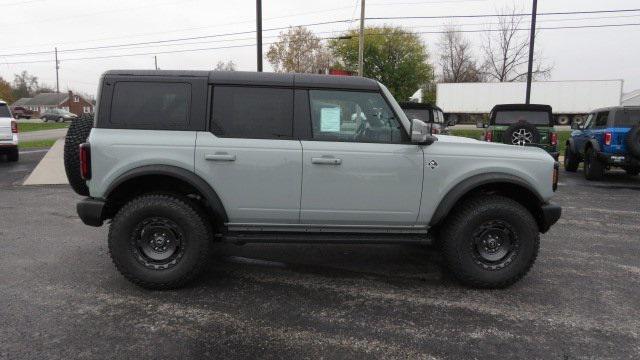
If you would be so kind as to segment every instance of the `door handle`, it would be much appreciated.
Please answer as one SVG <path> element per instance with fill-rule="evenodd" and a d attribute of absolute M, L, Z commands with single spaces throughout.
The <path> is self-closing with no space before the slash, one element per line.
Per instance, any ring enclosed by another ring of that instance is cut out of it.
<path fill-rule="evenodd" d="M 219 154 L 218 152 L 214 154 L 206 154 L 205 156 L 205 160 L 210 161 L 228 161 L 226 162 L 235 161 L 237 156 L 233 154 L 229 154 L 225 152 L 224 153 L 220 152 Z"/>
<path fill-rule="evenodd" d="M 342 160 L 338 158 L 320 157 L 319 158 L 315 157 L 310 160 L 314 164 L 335 165 L 340 165 L 342 161 Z"/>

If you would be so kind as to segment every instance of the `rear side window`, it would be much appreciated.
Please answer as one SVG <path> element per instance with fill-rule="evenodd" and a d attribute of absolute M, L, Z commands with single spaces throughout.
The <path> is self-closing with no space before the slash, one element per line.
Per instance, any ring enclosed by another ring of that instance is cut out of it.
<path fill-rule="evenodd" d="M 515 124 L 519 122 L 527 122 L 534 125 L 551 126 L 550 117 L 548 112 L 536 111 L 498 111 L 495 115 L 495 125 L 510 125 Z"/>
<path fill-rule="evenodd" d="M 234 86 L 214 86 L 213 94 L 212 131 L 215 135 L 221 137 L 267 139 L 293 139 L 293 89 Z"/>
<path fill-rule="evenodd" d="M 5 104 L 0 104 L 0 117 L 11 117 L 11 112 L 10 114 L 9 107 Z"/>
<path fill-rule="evenodd" d="M 617 110 L 615 113 L 615 125 L 617 126 L 626 127 L 624 126 L 631 127 L 640 124 L 640 109 L 635 110 Z"/>
<path fill-rule="evenodd" d="M 191 96 L 191 85 L 187 83 L 171 82 L 116 82 L 114 89 L 110 120 L 111 124 L 127 128 L 182 129 L 189 123 L 189 111 Z"/>

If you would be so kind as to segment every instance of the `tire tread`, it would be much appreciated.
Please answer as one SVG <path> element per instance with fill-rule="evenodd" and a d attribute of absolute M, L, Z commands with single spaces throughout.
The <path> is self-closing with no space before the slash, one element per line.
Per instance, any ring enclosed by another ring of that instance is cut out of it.
<path fill-rule="evenodd" d="M 108 236 L 109 254 L 117 270 L 127 279 L 138 286 L 149 289 L 160 290 L 167 290 L 182 287 L 194 279 L 203 272 L 206 267 L 211 256 L 212 245 L 212 241 L 207 241 L 204 247 L 198 251 L 198 257 L 193 267 L 184 275 L 178 279 L 161 283 L 145 281 L 128 269 L 112 251 L 116 241 L 114 231 L 114 226 L 116 226 L 125 218 L 131 215 L 131 213 L 147 206 L 159 204 L 167 205 L 172 207 L 177 211 L 183 212 L 186 211 L 189 218 L 196 219 L 193 223 L 194 228 L 189 230 L 195 233 L 199 233 L 211 240 L 211 227 L 200 209 L 189 201 L 179 196 L 167 194 L 146 194 L 135 198 L 126 203 L 118 212 L 111 223 Z"/>

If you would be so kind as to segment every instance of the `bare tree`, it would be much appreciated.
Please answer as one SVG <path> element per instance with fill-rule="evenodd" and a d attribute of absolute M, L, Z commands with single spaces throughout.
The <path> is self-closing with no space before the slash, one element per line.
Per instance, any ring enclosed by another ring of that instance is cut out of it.
<path fill-rule="evenodd" d="M 439 63 L 442 72 L 440 81 L 447 83 L 472 82 L 479 82 L 483 80 L 483 75 L 473 55 L 470 41 L 462 36 L 462 35 L 456 27 L 451 25 L 447 27 L 445 31 L 442 35 L 438 45 L 440 50 Z"/>
<path fill-rule="evenodd" d="M 219 71 L 234 71 L 236 70 L 236 66 L 234 62 L 232 61 L 225 62 L 221 61 L 219 61 L 216 65 L 214 69 L 214 70 Z"/>
<path fill-rule="evenodd" d="M 528 55 L 529 47 L 529 31 L 522 31 L 522 16 L 517 16 L 518 10 L 514 7 L 502 10 L 501 14 L 506 16 L 499 17 L 498 21 L 497 28 L 491 28 L 486 32 L 485 41 L 482 47 L 485 59 L 483 68 L 488 78 L 501 82 L 506 82 L 521 81 L 525 79 L 527 74 Z M 548 78 L 553 67 L 541 63 L 538 54 L 534 52 L 534 62 L 532 75 L 534 79 Z"/>
<path fill-rule="evenodd" d="M 276 72 L 320 73 L 326 72 L 331 64 L 332 58 L 331 53 L 322 43 L 318 37 L 305 27 L 293 27 L 286 32 L 280 33 L 278 41 L 271 45 L 266 55 L 267 59 Z"/>

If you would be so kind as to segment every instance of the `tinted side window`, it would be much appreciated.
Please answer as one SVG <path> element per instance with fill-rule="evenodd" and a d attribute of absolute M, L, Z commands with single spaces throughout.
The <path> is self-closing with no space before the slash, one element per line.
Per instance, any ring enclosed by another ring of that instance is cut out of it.
<path fill-rule="evenodd" d="M 189 122 L 189 111 L 191 95 L 191 86 L 187 83 L 155 82 L 116 82 L 114 89 L 110 119 L 110 123 L 128 128 L 183 129 Z"/>
<path fill-rule="evenodd" d="M 615 113 L 615 126 L 624 127 L 631 127 L 635 125 L 640 124 L 640 110 L 630 109 L 626 109 L 622 110 L 617 110 Z"/>
<path fill-rule="evenodd" d="M 233 86 L 215 86 L 213 91 L 212 132 L 217 136 L 223 137 L 269 139 L 293 139 L 293 90 L 289 89 Z"/>
<path fill-rule="evenodd" d="M 595 123 L 595 127 L 598 128 L 603 128 L 607 126 L 607 123 L 609 112 L 599 112 L 597 115 Z"/>
<path fill-rule="evenodd" d="M 310 90 L 310 106 L 312 122 L 312 135 L 314 140 L 331 141 L 365 142 L 398 143 L 403 143 L 402 129 L 393 112 L 380 93 L 370 92 L 340 91 Z"/>

